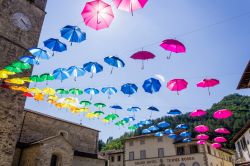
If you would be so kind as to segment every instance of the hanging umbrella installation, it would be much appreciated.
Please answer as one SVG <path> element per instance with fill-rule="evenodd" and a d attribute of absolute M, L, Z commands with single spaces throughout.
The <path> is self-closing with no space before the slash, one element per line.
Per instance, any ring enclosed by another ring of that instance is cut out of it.
<path fill-rule="evenodd" d="M 30 48 L 29 51 L 36 59 L 41 60 L 39 59 L 49 60 L 51 56 L 47 53 L 47 51 L 40 48 Z"/>
<path fill-rule="evenodd" d="M 116 110 L 120 110 L 124 109 L 120 106 L 118 105 L 114 105 L 109 107 L 115 110 L 116 113 Z"/>
<path fill-rule="evenodd" d="M 108 56 L 110 57 L 105 57 L 104 60 L 104 62 L 111 66 L 112 66 L 112 68 L 110 74 L 114 73 L 113 72 L 114 67 L 117 68 L 121 68 L 125 67 L 125 63 L 119 58 L 115 56 Z"/>
<path fill-rule="evenodd" d="M 159 109 L 153 106 L 151 106 L 146 109 L 150 111 L 150 120 L 152 116 L 152 112 L 159 112 Z"/>
<path fill-rule="evenodd" d="M 83 93 L 83 91 L 77 88 L 71 88 L 73 89 L 69 89 L 69 93 L 73 95 L 82 95 Z"/>
<path fill-rule="evenodd" d="M 210 88 L 215 86 L 219 84 L 221 82 L 219 80 L 215 79 L 204 79 L 195 85 L 197 85 L 197 87 L 203 88 L 207 88 L 210 96 L 210 93 L 211 95 Z"/>
<path fill-rule="evenodd" d="M 123 93 L 129 95 L 129 96 L 137 92 L 138 88 L 135 84 L 129 83 L 122 85 L 121 90 Z"/>
<path fill-rule="evenodd" d="M 53 71 L 53 77 L 58 80 L 62 81 L 61 82 L 66 79 L 69 78 L 70 75 L 69 74 L 67 70 L 68 69 L 63 68 L 59 68 Z"/>
<path fill-rule="evenodd" d="M 70 41 L 72 46 L 72 43 L 79 43 L 85 40 L 86 40 L 86 33 L 81 31 L 81 30 L 78 26 L 74 26 L 68 25 L 64 27 L 63 27 L 60 32 L 61 32 L 61 37 L 62 37 L 69 41 L 69 43 Z"/>
<path fill-rule="evenodd" d="M 200 133 L 204 133 L 209 131 L 209 127 L 204 125 L 198 125 L 200 126 L 197 126 L 193 129 L 197 132 Z"/>
<path fill-rule="evenodd" d="M 226 119 L 232 116 L 233 115 L 232 111 L 231 111 L 227 109 L 223 109 L 219 110 L 215 112 L 214 111 L 213 117 L 216 119 Z"/>
<path fill-rule="evenodd" d="M 150 93 L 151 93 L 151 94 L 159 91 L 161 87 L 161 85 L 160 81 L 154 78 L 148 78 L 150 79 L 145 80 L 143 86 L 142 86 L 145 92 Z"/>
<path fill-rule="evenodd" d="M 135 117 L 135 112 L 141 111 L 141 108 L 137 107 L 131 107 L 127 109 L 127 111 L 132 112 L 134 117 Z"/>
<path fill-rule="evenodd" d="M 21 61 L 25 63 L 27 63 L 31 65 L 39 65 L 39 61 L 40 60 L 36 59 L 36 57 L 32 56 L 25 55 L 27 56 L 22 56 L 18 59 Z"/>
<path fill-rule="evenodd" d="M 131 12 L 132 16 L 134 14 L 132 13 L 136 10 L 143 8 L 146 4 L 148 0 L 113 0 L 114 5 L 119 9 L 124 11 Z"/>
<path fill-rule="evenodd" d="M 108 99 L 110 99 L 110 96 L 116 94 L 117 92 L 116 88 L 112 87 L 105 87 L 101 89 L 102 93 L 106 94 L 107 96 L 108 94 Z"/>
<path fill-rule="evenodd" d="M 68 68 L 67 71 L 69 74 L 69 75 L 74 77 L 74 81 L 76 81 L 76 78 L 82 76 L 86 75 L 85 74 L 85 70 L 76 66 L 72 66 Z"/>
<path fill-rule="evenodd" d="M 83 91 L 91 96 L 90 99 L 91 100 L 92 100 L 93 95 L 99 94 L 99 90 L 94 88 L 88 88 Z"/>
<path fill-rule="evenodd" d="M 219 134 L 230 134 L 231 133 L 228 129 L 224 128 L 219 128 L 215 129 L 215 132 Z"/>
<path fill-rule="evenodd" d="M 169 59 L 170 59 L 173 52 L 176 53 L 184 53 L 186 52 L 186 48 L 185 48 L 184 44 L 183 44 L 177 40 L 173 39 L 167 39 L 163 41 L 162 42 L 160 45 L 164 50 L 170 51 L 170 55 L 166 58 Z"/>
<path fill-rule="evenodd" d="M 188 82 L 186 80 L 182 79 L 174 79 L 170 81 L 167 83 L 167 88 L 172 91 L 176 91 L 179 96 L 179 91 L 183 90 L 187 88 Z"/>
<path fill-rule="evenodd" d="M 44 46 L 48 48 L 53 51 L 52 57 L 54 55 L 54 51 L 58 52 L 62 52 L 67 50 L 67 46 L 63 43 L 57 39 L 53 38 L 51 38 L 45 41 L 44 42 Z"/>
<path fill-rule="evenodd" d="M 94 62 L 89 62 L 83 65 L 83 69 L 88 72 L 91 73 L 91 78 L 93 78 L 94 73 L 98 73 L 103 71 L 103 69 L 102 65 L 98 64 L 100 63 Z"/>
<path fill-rule="evenodd" d="M 177 109 L 173 109 L 171 110 L 166 114 L 171 115 L 177 116 L 175 115 L 181 115 L 183 113 L 179 110 Z"/>
<path fill-rule="evenodd" d="M 114 18 L 114 15 L 112 9 L 110 5 L 100 0 L 93 0 L 95 1 L 88 2 L 86 3 L 84 8 L 81 14 L 84 22 L 86 26 L 88 26 L 96 30 L 105 29 L 103 28 L 108 28 L 112 22 Z"/>
<path fill-rule="evenodd" d="M 130 57 L 131 58 L 137 60 L 141 60 L 142 62 L 142 66 L 141 68 L 143 71 L 144 67 L 144 61 L 147 60 L 155 58 L 155 55 L 153 53 L 146 51 L 140 51 L 138 52 L 137 52 Z"/>
<path fill-rule="evenodd" d="M 191 117 L 201 117 L 207 114 L 207 112 L 201 109 L 196 109 L 198 110 L 195 110 L 188 115 Z"/>

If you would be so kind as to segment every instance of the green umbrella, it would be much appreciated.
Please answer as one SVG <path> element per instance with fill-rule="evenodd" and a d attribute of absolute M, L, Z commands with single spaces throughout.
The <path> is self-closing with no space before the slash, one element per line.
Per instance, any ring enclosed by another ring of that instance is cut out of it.
<path fill-rule="evenodd" d="M 123 120 L 116 122 L 115 125 L 121 127 L 119 126 L 124 126 L 125 124 Z"/>
<path fill-rule="evenodd" d="M 19 61 L 16 61 L 12 63 L 12 67 L 13 65 L 14 67 L 19 68 L 23 70 L 31 69 L 31 65 L 27 63 Z"/>
<path fill-rule="evenodd" d="M 73 88 L 69 90 L 69 94 L 70 93 L 74 95 L 82 95 L 83 93 L 83 91 L 79 89 L 75 88 Z"/>
<path fill-rule="evenodd" d="M 48 81 L 56 80 L 55 79 L 53 75 L 48 73 L 43 73 L 45 74 L 40 75 L 40 78 L 45 81 L 46 81 L 46 85 L 48 85 Z"/>
<path fill-rule="evenodd" d="M 108 117 L 108 119 L 113 121 L 114 120 L 118 118 L 120 116 L 116 114 L 110 114 L 106 117 Z"/>
<path fill-rule="evenodd" d="M 104 112 L 102 111 L 96 111 L 93 113 L 99 116 L 104 114 Z"/>
<path fill-rule="evenodd" d="M 11 72 L 17 73 L 21 73 L 22 71 L 22 69 L 9 65 L 10 66 L 6 66 L 5 69 Z"/>
<path fill-rule="evenodd" d="M 56 89 L 56 91 L 57 93 L 62 95 L 69 94 L 69 91 L 65 89 L 61 89 L 63 88 L 59 89 Z"/>
<path fill-rule="evenodd" d="M 31 81 L 36 83 L 39 82 L 43 82 L 44 80 L 39 77 L 41 76 L 35 75 L 31 76 L 30 79 Z"/>
<path fill-rule="evenodd" d="M 87 101 L 81 101 L 80 104 L 84 106 L 85 107 L 86 107 L 92 104 L 91 102 Z"/>
<path fill-rule="evenodd" d="M 132 131 L 135 131 L 137 128 L 137 126 L 133 125 L 131 126 L 129 126 L 128 129 Z"/>
<path fill-rule="evenodd" d="M 95 103 L 94 106 L 100 109 L 105 107 L 107 106 L 103 103 Z"/>

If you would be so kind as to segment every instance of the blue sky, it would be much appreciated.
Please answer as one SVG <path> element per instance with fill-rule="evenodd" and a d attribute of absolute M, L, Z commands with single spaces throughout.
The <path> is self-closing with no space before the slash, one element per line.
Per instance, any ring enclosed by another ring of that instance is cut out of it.
<path fill-rule="evenodd" d="M 34 67 L 33 74 L 41 74 L 47 72 L 52 73 L 54 69 L 62 67 L 67 68 L 74 65 L 81 67 L 85 62 L 94 61 L 101 63 L 104 67 L 104 71 L 96 75 L 91 79 L 89 74 L 77 79 L 77 83 L 71 78 L 62 82 L 54 81 L 48 84 L 53 88 L 72 88 L 74 87 L 84 89 L 88 87 L 94 87 L 100 89 L 106 86 L 113 86 L 119 89 L 125 83 L 131 82 L 137 84 L 139 88 L 138 94 L 128 97 L 120 92 L 108 100 L 106 95 L 101 94 L 93 98 L 93 102 L 102 102 L 108 105 L 118 104 L 126 108 L 133 106 L 139 106 L 144 110 L 136 114 L 137 121 L 142 120 L 149 117 L 150 113 L 145 110 L 148 106 L 155 106 L 160 109 L 160 113 L 153 114 L 153 119 L 165 115 L 169 109 L 177 108 L 185 112 L 189 112 L 199 108 L 204 109 L 210 108 L 212 104 L 217 102 L 223 98 L 223 96 L 233 93 L 238 93 L 246 95 L 250 94 L 249 90 L 236 90 L 237 85 L 248 61 L 250 56 L 250 1 L 246 0 L 237 1 L 231 0 L 213 0 L 207 1 L 187 0 L 177 0 L 173 1 L 165 0 L 150 0 L 144 9 L 136 11 L 132 17 L 131 14 L 116 9 L 113 5 L 111 0 L 104 1 L 112 5 L 115 17 L 109 29 L 97 31 L 85 26 L 82 20 L 81 13 L 86 0 L 76 0 L 72 1 L 64 0 L 50 0 L 47 5 L 45 19 L 39 43 L 39 47 L 43 47 L 43 41 L 51 37 L 58 38 L 68 45 L 68 51 L 61 53 L 56 53 L 55 56 L 48 61 L 42 61 L 40 65 Z M 89 120 L 81 116 L 73 114 L 65 110 L 59 110 L 45 102 L 36 102 L 32 99 L 28 99 L 26 103 L 26 108 L 78 123 L 83 119 L 83 125 L 96 129 L 100 131 L 100 138 L 105 140 L 110 136 L 117 137 L 127 130 L 127 126 L 120 129 L 111 124 L 104 124 L 99 120 Z M 166 82 L 162 82 L 162 87 L 160 92 L 152 95 L 144 92 L 142 88 L 143 81 L 157 74 L 161 74 L 168 81 L 175 78 L 185 78 L 189 83 L 188 88 L 179 95 L 166 89 Z M 66 25 L 78 25 L 83 31 L 87 33 L 87 40 L 79 44 L 73 44 L 73 47 L 66 41 L 60 37 L 60 29 Z M 171 61 L 165 58 L 169 54 L 158 46 L 163 39 L 175 38 L 184 43 L 187 49 L 187 53 L 178 55 L 173 55 Z M 145 70 L 140 70 L 141 62 L 133 60 L 129 58 L 133 53 L 142 49 L 153 52 L 156 56 L 156 58 L 145 63 Z M 205 89 L 196 88 L 195 84 L 206 77 L 218 78 L 222 84 L 212 89 L 212 94 L 210 97 Z M 116 70 L 110 75 L 110 67 L 103 62 L 103 57 L 115 55 L 123 59 L 126 64 L 125 68 Z M 118 113 L 122 117 L 130 115 L 125 109 Z M 79 99 L 89 99 L 89 95 L 81 95 Z M 36 86 L 41 88 L 46 87 L 45 83 L 41 83 Z M 223 21 L 223 23 L 208 27 L 206 26 Z M 229 19 L 239 15 L 243 15 L 235 19 Z M 110 109 L 105 109 L 106 114 L 110 112 Z M 202 30 L 188 33 L 200 28 Z M 91 107 L 92 112 L 96 109 Z"/>

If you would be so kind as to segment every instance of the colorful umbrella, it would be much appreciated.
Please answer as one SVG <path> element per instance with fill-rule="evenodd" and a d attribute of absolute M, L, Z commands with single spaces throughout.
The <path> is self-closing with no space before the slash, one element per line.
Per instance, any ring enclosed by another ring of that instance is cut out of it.
<path fill-rule="evenodd" d="M 231 111 L 227 109 L 222 109 L 217 111 L 213 114 L 213 115 L 214 118 L 219 119 L 225 119 L 231 117 L 233 115 L 232 111 Z"/>
<path fill-rule="evenodd" d="M 128 129 L 132 131 L 135 131 L 138 127 L 135 125 L 131 125 L 133 126 L 129 126 Z"/>
<path fill-rule="evenodd" d="M 142 132 L 142 134 L 150 134 L 151 132 L 151 131 L 147 129 L 143 129 Z"/>
<path fill-rule="evenodd" d="M 144 123 L 146 125 L 151 125 L 153 122 L 150 120 L 145 120 Z"/>
<path fill-rule="evenodd" d="M 159 109 L 153 106 L 151 106 L 146 109 L 152 112 L 150 114 L 150 118 L 151 120 L 153 110 L 155 112 L 159 112 Z"/>
<path fill-rule="evenodd" d="M 150 78 L 150 79 L 145 80 L 143 86 L 142 86 L 145 91 L 146 92 L 151 93 L 151 94 L 159 91 L 161 87 L 161 85 L 160 81 L 154 78 Z"/>
<path fill-rule="evenodd" d="M 119 58 L 115 56 L 108 56 L 110 57 L 106 57 L 104 58 L 104 62 L 111 66 L 112 66 L 112 68 L 110 74 L 112 74 L 113 70 L 114 67 L 119 68 L 121 68 L 125 66 L 125 63 Z"/>
<path fill-rule="evenodd" d="M 94 114 L 98 116 L 103 115 L 105 113 L 102 111 L 95 111 Z"/>
<path fill-rule="evenodd" d="M 19 78 L 14 78 L 10 79 L 5 79 L 4 81 L 5 83 L 9 83 L 14 84 L 21 85 L 25 84 L 25 81 Z"/>
<path fill-rule="evenodd" d="M 214 143 L 210 145 L 212 146 L 211 147 L 215 149 L 219 149 L 223 146 L 219 143 Z"/>
<path fill-rule="evenodd" d="M 214 142 L 220 143 L 224 143 L 227 142 L 227 139 L 223 137 L 219 136 L 221 137 L 218 137 L 214 138 Z"/>
<path fill-rule="evenodd" d="M 191 135 L 191 133 L 186 131 L 182 132 L 180 134 L 181 137 L 190 137 Z"/>
<path fill-rule="evenodd" d="M 56 91 L 52 88 L 47 87 L 43 89 L 42 92 L 47 95 L 51 95 L 51 96 L 55 95 Z"/>
<path fill-rule="evenodd" d="M 8 78 L 9 75 L 15 75 L 16 73 L 11 71 L 5 70 L 7 69 L 3 69 L 1 70 L 0 71 L 0 78 L 3 79 Z"/>
<path fill-rule="evenodd" d="M 219 84 L 220 83 L 219 80 L 215 79 L 204 79 L 195 85 L 197 85 L 197 87 L 206 88 L 208 88 L 209 96 L 211 94 L 210 89 L 210 87 L 213 87 Z"/>
<path fill-rule="evenodd" d="M 172 52 L 177 53 L 185 53 L 186 51 L 186 49 L 184 45 L 180 42 L 174 39 L 169 39 L 162 41 L 162 43 L 160 45 L 162 48 L 168 51 L 170 51 L 170 55 L 166 58 L 169 59 L 170 59 L 172 54 Z"/>
<path fill-rule="evenodd" d="M 170 134 L 173 134 L 175 132 L 171 129 L 167 129 L 163 132 L 168 135 Z"/>
<path fill-rule="evenodd" d="M 96 103 L 93 105 L 99 109 L 106 107 L 107 106 L 103 103 Z"/>
<path fill-rule="evenodd" d="M 141 108 L 137 107 L 131 107 L 127 109 L 127 111 L 135 113 L 136 112 L 141 111 Z"/>
<path fill-rule="evenodd" d="M 200 117 L 205 115 L 208 113 L 205 111 L 200 109 L 196 109 L 198 110 L 195 110 L 188 115 L 191 117 Z"/>
<path fill-rule="evenodd" d="M 135 118 L 133 117 L 126 117 L 123 119 L 125 123 L 129 123 L 130 122 L 135 121 Z"/>
<path fill-rule="evenodd" d="M 132 13 L 136 10 L 143 8 L 146 4 L 148 0 L 113 0 L 113 2 L 117 8 L 124 11 L 131 12 L 132 16 L 134 14 Z"/>
<path fill-rule="evenodd" d="M 123 108 L 121 106 L 117 105 L 114 105 L 112 106 L 109 107 L 116 110 L 122 110 Z"/>
<path fill-rule="evenodd" d="M 204 125 L 199 125 L 195 127 L 194 130 L 199 133 L 204 133 L 209 131 L 209 127 L 208 127 Z"/>
<path fill-rule="evenodd" d="M 68 68 L 67 71 L 68 72 L 70 76 L 74 76 L 74 80 L 76 81 L 76 78 L 82 76 L 86 75 L 85 74 L 85 70 L 81 68 L 74 66 L 72 66 Z"/>
<path fill-rule="evenodd" d="M 27 92 L 23 93 L 23 96 L 28 97 L 35 97 L 30 93 Z"/>
<path fill-rule="evenodd" d="M 209 136 L 205 134 L 200 134 L 195 137 L 199 140 L 208 140 L 209 138 Z"/>
<path fill-rule="evenodd" d="M 19 73 L 20 73 L 23 71 L 19 68 L 15 67 L 11 65 L 7 66 L 4 68 L 4 69 L 10 72 Z"/>
<path fill-rule="evenodd" d="M 97 115 L 93 113 L 88 113 L 84 116 L 87 118 L 92 119 L 97 117 Z"/>
<path fill-rule="evenodd" d="M 182 142 L 187 143 L 192 142 L 192 139 L 190 138 L 186 138 L 182 140 Z"/>
<path fill-rule="evenodd" d="M 122 85 L 121 90 L 123 93 L 129 95 L 129 96 L 137 92 L 138 88 L 135 84 L 129 83 Z"/>
<path fill-rule="evenodd" d="M 216 131 L 214 132 L 221 134 L 230 134 L 231 133 L 228 129 L 224 128 L 219 128 L 214 130 Z"/>
<path fill-rule="evenodd" d="M 29 51 L 32 55 L 36 57 L 36 59 L 43 59 L 47 60 L 51 57 L 50 56 L 47 52 L 47 51 L 40 48 L 30 48 Z"/>
<path fill-rule="evenodd" d="M 101 89 L 102 93 L 106 94 L 107 95 L 108 95 L 109 100 L 110 98 L 110 96 L 116 94 L 117 92 L 116 88 L 112 87 L 105 87 Z"/>
<path fill-rule="evenodd" d="M 70 93 L 74 95 L 82 95 L 83 93 L 83 91 L 77 88 L 73 88 L 69 90 L 69 94 Z"/>
<path fill-rule="evenodd" d="M 169 134 L 168 137 L 172 139 L 176 139 L 177 137 L 177 135 L 173 133 L 171 134 Z"/>
<path fill-rule="evenodd" d="M 99 73 L 99 72 L 103 71 L 103 69 L 102 65 L 98 64 L 100 63 L 94 62 L 91 62 L 84 64 L 83 67 L 84 70 L 92 74 L 91 77 L 92 78 L 93 78 L 93 74 L 95 73 Z"/>
<path fill-rule="evenodd" d="M 151 132 L 155 132 L 159 130 L 159 128 L 158 127 L 153 125 L 154 126 L 151 126 L 147 129 L 150 130 Z"/>
<path fill-rule="evenodd" d="M 55 79 L 53 75 L 49 73 L 45 73 L 41 75 L 40 74 L 40 79 L 44 81 L 46 81 L 46 85 L 48 85 L 48 81 L 52 81 L 55 80 Z"/>
<path fill-rule="evenodd" d="M 177 109 L 173 109 L 171 110 L 166 114 L 173 115 L 181 115 L 183 113 L 179 110 Z"/>
<path fill-rule="evenodd" d="M 0 72 L 0 79 L 5 79 L 9 77 L 9 75 L 5 73 Z"/>
<path fill-rule="evenodd" d="M 93 0 L 95 1 L 87 2 L 81 14 L 85 24 L 90 27 L 96 30 L 105 29 L 103 28 L 108 28 L 114 18 L 114 15 L 111 6 L 104 2 L 100 0 Z"/>
<path fill-rule="evenodd" d="M 66 44 L 63 43 L 57 39 L 53 38 L 51 38 L 45 41 L 44 42 L 44 46 L 52 50 L 53 52 L 52 56 L 54 55 L 54 51 L 61 52 L 66 51 L 67 49 L 67 48 Z"/>
<path fill-rule="evenodd" d="M 99 94 L 99 90 L 98 90 L 94 88 L 88 88 L 84 90 L 84 92 L 91 95 L 90 100 L 92 100 L 93 95 Z"/>
<path fill-rule="evenodd" d="M 184 129 L 188 129 L 188 126 L 185 124 L 180 124 L 176 126 L 176 129 L 182 129 L 180 130 Z"/>
<path fill-rule="evenodd" d="M 130 57 L 131 58 L 137 60 L 142 60 L 142 66 L 141 68 L 143 71 L 144 67 L 144 60 L 147 60 L 155 58 L 155 55 L 153 53 L 146 51 L 141 51 L 137 52 Z"/>
<path fill-rule="evenodd" d="M 43 82 L 44 81 L 40 76 L 36 75 L 32 75 L 31 77 L 30 75 L 30 80 L 33 82 L 38 83 L 39 82 Z M 35 85 L 36 85 L 36 84 L 35 83 Z"/>
<path fill-rule="evenodd" d="M 88 101 L 82 101 L 79 103 L 85 107 L 90 106 L 92 103 Z"/>
<path fill-rule="evenodd" d="M 80 28 L 78 26 L 74 26 L 68 25 L 64 27 L 63 27 L 60 32 L 61 32 L 61 37 L 62 37 L 69 41 L 70 43 L 71 41 L 71 46 L 73 42 L 75 43 L 79 43 L 85 40 L 86 40 L 86 33 L 82 32 Z"/>
<path fill-rule="evenodd" d="M 61 82 L 66 79 L 69 78 L 69 72 L 68 74 L 67 69 L 63 68 L 59 68 L 55 70 L 54 69 L 53 74 L 54 78 L 58 80 L 61 80 Z"/>
<path fill-rule="evenodd" d="M 187 88 L 188 82 L 183 79 L 174 79 L 170 81 L 167 83 L 167 88 L 172 91 L 177 91 L 178 96 L 179 95 L 179 91 L 180 91 Z"/>
<path fill-rule="evenodd" d="M 162 132 L 158 132 L 153 135 L 156 137 L 161 137 L 165 134 Z"/>
<path fill-rule="evenodd" d="M 166 128 L 170 126 L 171 125 L 167 122 L 164 121 L 160 122 L 156 125 L 160 128 Z"/>
<path fill-rule="evenodd" d="M 11 65 L 22 70 L 24 70 L 31 69 L 31 68 L 30 64 L 20 61 L 15 61 L 17 62 L 13 62 Z"/>
<path fill-rule="evenodd" d="M 31 65 L 39 65 L 39 61 L 33 56 L 29 56 L 25 55 L 27 56 L 22 56 L 18 59 L 21 61 L 25 63 L 27 63 Z"/>
<path fill-rule="evenodd" d="M 34 95 L 34 100 L 39 101 L 45 100 L 44 99 L 44 95 L 42 93 L 38 93 Z"/>
<path fill-rule="evenodd" d="M 206 143 L 206 141 L 204 140 L 201 140 L 197 141 L 197 144 L 200 145 L 205 145 Z"/>
<path fill-rule="evenodd" d="M 65 89 L 61 89 L 63 88 L 59 89 L 56 89 L 56 92 L 59 94 L 64 95 L 69 94 L 69 91 Z"/>

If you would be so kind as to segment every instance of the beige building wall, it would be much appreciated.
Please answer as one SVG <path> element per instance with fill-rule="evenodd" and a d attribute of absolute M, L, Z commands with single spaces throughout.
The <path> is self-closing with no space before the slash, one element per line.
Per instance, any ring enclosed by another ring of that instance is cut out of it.
<path fill-rule="evenodd" d="M 110 166 L 123 166 L 124 160 L 124 153 L 113 153 L 115 154 L 110 154 L 109 157 L 109 163 L 108 161 L 109 165 Z M 120 162 L 119 160 L 120 157 Z"/>
<path fill-rule="evenodd" d="M 73 161 L 73 165 L 71 166 L 105 166 L 105 160 L 98 159 L 94 159 L 83 157 L 74 156 Z"/>

